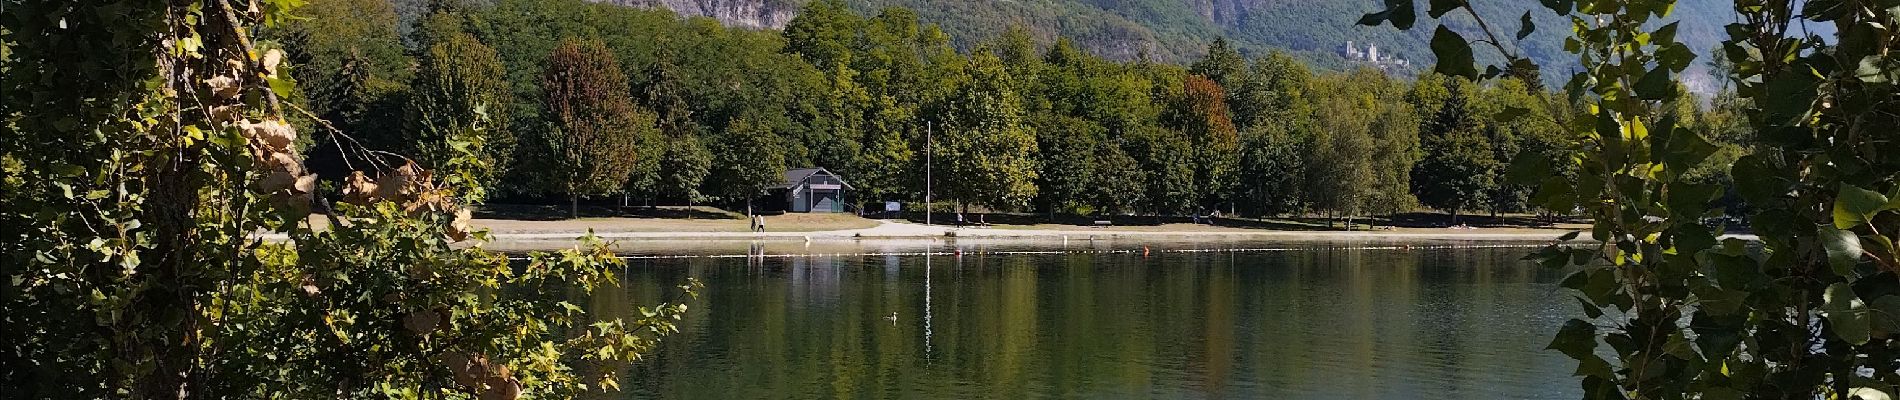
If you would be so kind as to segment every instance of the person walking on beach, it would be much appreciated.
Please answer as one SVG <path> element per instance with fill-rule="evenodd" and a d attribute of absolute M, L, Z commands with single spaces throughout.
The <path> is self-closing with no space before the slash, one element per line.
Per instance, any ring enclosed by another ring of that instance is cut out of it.
<path fill-rule="evenodd" d="M 756 232 L 764 232 L 766 228 L 765 227 L 766 222 L 762 215 L 758 215 L 760 216 L 755 216 L 756 224 L 755 226 Z"/>

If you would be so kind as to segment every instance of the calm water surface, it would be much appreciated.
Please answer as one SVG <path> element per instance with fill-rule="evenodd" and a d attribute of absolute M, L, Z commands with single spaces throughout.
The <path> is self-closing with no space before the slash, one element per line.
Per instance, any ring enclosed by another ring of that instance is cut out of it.
<path fill-rule="evenodd" d="M 1231 253 L 1075 254 L 989 254 L 990 249 L 966 248 L 964 256 L 822 256 L 766 259 L 710 258 L 633 261 L 624 277 L 627 289 L 596 295 L 594 307 L 651 302 L 690 275 L 705 281 L 706 289 L 677 334 L 627 374 L 624 396 L 637 398 L 747 399 L 760 398 L 1395 398 L 1404 399 L 1577 398 L 1570 359 L 1540 348 L 1576 307 L 1554 284 L 1563 274 L 1516 260 L 1530 249 L 1362 250 L 1343 245 L 1306 245 L 1298 251 Z"/>

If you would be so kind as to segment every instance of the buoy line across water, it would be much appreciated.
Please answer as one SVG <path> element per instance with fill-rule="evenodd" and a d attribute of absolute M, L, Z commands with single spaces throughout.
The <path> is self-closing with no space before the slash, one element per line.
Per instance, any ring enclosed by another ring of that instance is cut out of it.
<path fill-rule="evenodd" d="M 841 253 L 721 254 L 653 255 L 621 255 L 615 257 L 626 260 L 757 258 L 806 258 L 839 257 L 932 256 L 1046 255 L 1136 254 L 1147 256 L 1153 253 L 1244 253 L 1319 250 L 1431 250 L 1509 248 L 1529 248 L 1544 247 L 1550 244 L 1451 244 L 1447 245 L 1401 245 L 1353 246 L 1281 247 L 1244 248 L 1175 249 L 1164 249 L 1152 250 L 1147 247 L 1127 249 L 1087 250 L 1056 250 L 938 251 Z M 527 260 L 527 257 L 510 257 L 509 260 Z"/>

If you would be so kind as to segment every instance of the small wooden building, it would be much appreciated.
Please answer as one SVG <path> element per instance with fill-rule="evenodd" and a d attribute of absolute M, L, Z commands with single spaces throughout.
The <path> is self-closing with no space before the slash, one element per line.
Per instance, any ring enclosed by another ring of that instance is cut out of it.
<path fill-rule="evenodd" d="M 823 168 L 800 168 L 786 171 L 784 184 L 772 190 L 770 196 L 777 203 L 785 205 L 782 211 L 804 213 L 823 213 L 846 212 L 845 205 L 846 191 L 854 189 L 839 176 Z"/>

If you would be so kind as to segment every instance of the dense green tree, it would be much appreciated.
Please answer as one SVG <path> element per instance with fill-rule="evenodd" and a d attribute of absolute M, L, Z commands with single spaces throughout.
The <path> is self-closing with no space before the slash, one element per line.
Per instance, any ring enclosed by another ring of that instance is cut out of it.
<path fill-rule="evenodd" d="M 1497 177 L 1496 185 L 1487 193 L 1487 207 L 1492 214 L 1530 211 L 1530 196 L 1534 188 L 1527 185 L 1511 183 L 1504 178 L 1512 161 L 1521 154 L 1532 157 L 1558 157 L 1555 151 L 1565 132 L 1552 112 L 1562 110 L 1545 105 L 1549 100 L 1541 89 L 1528 88 L 1524 81 L 1514 78 L 1504 78 L 1493 82 L 1482 90 L 1485 107 L 1476 112 L 1489 116 L 1486 130 L 1498 168 L 1492 175 Z M 1519 112 L 1506 112 L 1515 107 Z"/>
<path fill-rule="evenodd" d="M 1283 53 L 1274 52 L 1265 58 L 1253 61 L 1246 72 L 1250 77 L 1242 82 L 1243 96 L 1229 95 L 1235 121 L 1243 127 L 1236 190 L 1246 206 L 1245 212 L 1254 215 L 1280 214 L 1301 211 L 1306 208 L 1303 177 L 1307 176 L 1308 157 L 1312 155 L 1314 119 L 1312 100 L 1307 94 L 1312 83 L 1312 74 L 1303 64 Z"/>
<path fill-rule="evenodd" d="M 1414 168 L 1412 175 L 1412 192 L 1423 205 L 1450 213 L 1454 221 L 1461 211 L 1486 207 L 1489 195 L 1497 185 L 1501 167 L 1486 131 L 1485 115 L 1480 115 L 1473 103 L 1478 95 L 1476 84 L 1462 78 L 1431 74 L 1419 78 L 1408 98 L 1422 115 L 1419 133 L 1421 147 L 1424 155 Z"/>
<path fill-rule="evenodd" d="M 1310 144 L 1304 135 L 1309 130 L 1305 125 L 1283 124 L 1259 125 L 1243 134 L 1237 169 L 1237 191 L 1242 207 L 1240 211 L 1246 215 L 1275 215 L 1299 211 L 1305 208 L 1302 187 L 1307 165 L 1306 159 L 1311 153 L 1306 150 Z"/>
<path fill-rule="evenodd" d="M 1195 184 L 1195 167 L 1191 142 L 1179 132 L 1156 126 L 1144 126 L 1129 135 L 1131 148 L 1130 154 L 1141 166 L 1143 173 L 1137 176 L 1143 179 L 1143 209 L 1155 215 L 1178 215 L 1191 211 L 1199 197 Z"/>
<path fill-rule="evenodd" d="M 1142 208 L 1147 202 L 1145 187 L 1148 177 L 1139 161 L 1129 154 L 1126 149 L 1128 145 L 1115 140 L 1103 140 L 1098 142 L 1095 157 L 1094 191 L 1090 203 L 1099 215 L 1119 215 L 1136 211 Z"/>
<path fill-rule="evenodd" d="M 1025 122 L 1019 98 L 1008 86 L 1009 78 L 1002 61 L 986 49 L 978 49 L 971 57 L 961 83 L 943 105 L 943 129 L 933 145 L 940 187 L 951 198 L 963 203 L 987 206 L 993 209 L 1011 209 L 1027 205 L 1037 191 L 1035 161 L 1036 137 Z"/>
<path fill-rule="evenodd" d="M 1362 92 L 1358 101 L 1372 116 L 1367 127 L 1373 147 L 1366 155 L 1369 161 L 1371 178 L 1361 202 L 1361 210 L 1373 214 L 1389 214 L 1412 211 L 1419 203 L 1411 191 L 1412 171 L 1422 156 L 1418 131 L 1420 122 L 1415 108 L 1405 100 L 1406 86 L 1389 78 L 1379 71 L 1361 67 L 1348 75 L 1347 79 L 1360 87 Z"/>
<path fill-rule="evenodd" d="M 260 27 L 289 22 L 315 24 L 294 0 L 261 0 L 246 13 L 239 2 L 14 2 L 0 9 L 0 142 L 0 276 L 0 364 L 0 391 L 10 398 L 324 398 L 435 397 L 462 398 L 577 397 L 618 384 L 615 373 L 673 331 L 686 306 L 666 303 L 637 314 L 582 309 L 558 300 L 612 286 L 619 262 L 597 241 L 560 254 L 530 253 L 520 265 L 467 240 L 486 236 L 469 228 L 467 207 L 480 198 L 481 155 L 480 127 L 446 134 L 457 154 L 436 168 L 364 162 L 340 193 L 316 184 L 295 141 L 306 135 L 367 161 L 372 152 L 338 129 L 302 130 L 284 122 L 293 109 L 283 96 L 298 84 L 276 44 L 255 40 Z M 321 210 L 328 224 L 313 223 L 312 210 Z M 356 15 L 329 15 L 323 18 L 374 18 Z"/>
<path fill-rule="evenodd" d="M 1303 194 L 1309 206 L 1330 216 L 1352 217 L 1361 213 L 1361 205 L 1374 179 L 1371 161 L 1367 156 L 1373 149 L 1372 137 L 1367 130 L 1371 116 L 1347 98 L 1325 96 L 1316 100 L 1315 111 L 1326 114 L 1326 118 L 1318 118 L 1306 147 L 1311 152 L 1306 155 L 1307 167 L 1303 169 Z"/>
<path fill-rule="evenodd" d="M 709 174 L 713 157 L 697 135 L 684 134 L 666 137 L 663 152 L 660 156 L 660 174 L 656 187 L 659 197 L 664 198 L 678 199 L 690 206 L 704 200 L 706 196 L 701 191 L 701 185 Z"/>
<path fill-rule="evenodd" d="M 1191 162 L 1194 168 L 1194 188 L 1199 192 L 1195 200 L 1197 210 L 1218 209 L 1232 199 L 1233 184 L 1237 166 L 1239 141 L 1238 134 L 1230 119 L 1225 101 L 1226 95 L 1219 84 L 1198 75 L 1191 75 L 1185 78 L 1180 95 L 1172 100 L 1165 123 L 1183 133 L 1190 147 Z"/>
<path fill-rule="evenodd" d="M 512 163 L 517 140 L 510 130 L 504 110 L 513 98 L 495 50 L 484 45 L 468 34 L 458 34 L 435 42 L 424 56 L 415 78 L 404 120 L 403 138 L 408 150 L 427 165 L 440 165 L 457 152 L 449 147 L 447 136 L 482 119 L 488 121 L 484 140 L 483 161 L 495 167 L 492 174 L 501 175 Z"/>
<path fill-rule="evenodd" d="M 1052 216 L 1057 213 L 1090 214 L 1095 209 L 1099 187 L 1103 180 L 1098 167 L 1099 151 L 1107 139 L 1105 129 L 1091 121 L 1073 116 L 1048 116 L 1036 123 L 1037 144 L 1039 158 L 1038 207 Z"/>
<path fill-rule="evenodd" d="M 1314 112 L 1322 118 L 1315 118 L 1308 140 L 1303 179 L 1307 205 L 1332 215 L 1351 218 L 1375 207 L 1391 209 L 1384 201 L 1391 201 L 1390 182 L 1383 182 L 1380 167 L 1385 166 L 1375 155 L 1407 157 L 1380 148 L 1388 145 L 1401 145 L 1379 141 L 1384 133 L 1373 131 L 1383 126 L 1378 121 L 1388 109 L 1384 83 L 1375 73 L 1361 72 L 1353 74 L 1327 76 L 1314 82 Z"/>
<path fill-rule="evenodd" d="M 689 102 L 680 69 L 675 65 L 676 55 L 670 48 L 661 48 L 645 70 L 644 76 L 633 90 L 638 103 L 656 114 L 657 136 L 636 138 L 635 145 L 638 153 L 653 155 L 652 159 L 639 161 L 631 174 L 628 191 L 650 200 L 676 200 L 690 205 L 704 199 L 699 189 L 710 168 L 711 159 L 701 138 L 701 125 L 693 119 L 694 110 Z"/>
<path fill-rule="evenodd" d="M 1303 62 L 1284 52 L 1275 51 L 1262 58 L 1256 60 L 1249 66 L 1249 77 L 1237 91 L 1230 93 L 1235 122 L 1242 127 L 1251 127 L 1258 124 L 1301 124 L 1313 117 L 1308 98 L 1313 73 Z"/>
<path fill-rule="evenodd" d="M 295 102 L 305 104 L 310 111 L 373 146 L 386 149 L 401 149 L 406 147 L 397 134 L 405 126 L 401 123 L 408 83 L 412 77 L 414 60 L 410 58 L 398 32 L 398 18 L 390 2 L 386 0 L 320 0 L 299 9 L 299 15 L 306 17 L 284 21 L 275 29 L 267 30 L 265 36 L 283 44 L 289 63 L 297 67 L 299 84 Z"/>
<path fill-rule="evenodd" d="M 549 117 L 551 124 L 542 131 L 539 145 L 545 146 L 552 157 L 547 174 L 553 186 L 571 199 L 572 213 L 578 217 L 578 199 L 583 196 L 606 194 L 620 189 L 636 166 L 638 138 L 642 131 L 654 130 L 654 116 L 631 103 L 626 77 L 604 44 L 598 41 L 570 38 L 549 55 L 543 81 L 545 115 Z"/>
<path fill-rule="evenodd" d="M 743 204 L 750 216 L 754 199 L 767 194 L 768 189 L 782 183 L 785 166 L 785 158 L 782 140 L 766 125 L 754 123 L 746 117 L 741 117 L 728 124 L 725 130 L 712 136 L 707 144 L 711 159 L 704 186 L 705 194 L 730 205 Z"/>
<path fill-rule="evenodd" d="M 808 2 L 786 26 L 783 31 L 786 42 L 785 52 L 799 55 L 822 71 L 832 72 L 845 70 L 853 60 L 852 54 L 859 28 L 862 23 L 861 18 L 854 14 L 841 0 L 819 0 Z"/>
<path fill-rule="evenodd" d="M 1189 66 L 1189 74 L 1202 76 L 1215 82 L 1224 87 L 1238 87 L 1249 78 L 1247 68 L 1248 60 L 1229 44 L 1225 38 L 1216 38 L 1207 48 L 1205 56 Z"/>

